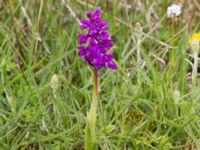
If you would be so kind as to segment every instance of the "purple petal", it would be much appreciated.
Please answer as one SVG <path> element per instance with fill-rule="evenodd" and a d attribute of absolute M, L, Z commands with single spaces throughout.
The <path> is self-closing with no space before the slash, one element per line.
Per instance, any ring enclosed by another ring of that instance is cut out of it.
<path fill-rule="evenodd" d="M 104 56 L 104 60 L 107 62 L 111 62 L 111 61 L 113 58 L 114 57 L 110 54 L 105 54 Z"/>
<path fill-rule="evenodd" d="M 79 44 L 82 44 L 87 43 L 88 37 L 88 35 L 80 34 L 78 36 L 79 40 Z"/>
<path fill-rule="evenodd" d="M 91 19 L 93 15 L 91 14 L 93 13 L 89 12 L 88 11 L 87 16 L 90 20 Z"/>
<path fill-rule="evenodd" d="M 101 10 L 99 6 L 98 9 L 97 7 L 93 14 L 97 16 L 100 16 L 101 14 Z"/>
<path fill-rule="evenodd" d="M 77 47 L 79 50 L 78 55 L 81 57 L 85 55 L 86 51 L 84 47 L 83 46 L 79 46 Z"/>
<path fill-rule="evenodd" d="M 118 68 L 113 62 L 109 62 L 108 64 L 108 68 L 112 69 L 113 70 L 117 70 Z"/>
<path fill-rule="evenodd" d="M 110 35 L 108 35 L 110 34 L 106 32 L 102 32 L 102 34 L 101 32 L 99 36 L 101 40 L 104 40 L 111 39 Z"/>
<path fill-rule="evenodd" d="M 84 57 L 85 61 L 90 63 L 91 57 L 88 55 L 84 55 Z"/>
<path fill-rule="evenodd" d="M 92 18 L 93 19 L 97 21 L 97 19 L 99 19 L 101 15 L 101 10 L 102 9 L 98 8 L 94 11 Z"/>
<path fill-rule="evenodd" d="M 101 30 L 107 30 L 108 28 L 108 24 L 106 22 L 102 21 L 101 24 Z"/>
<path fill-rule="evenodd" d="M 87 29 L 89 26 L 89 21 L 85 19 L 81 19 L 81 26 L 80 24 L 81 29 Z"/>
<path fill-rule="evenodd" d="M 112 48 L 113 44 L 112 46 L 111 40 L 105 42 L 104 40 L 104 46 L 107 50 L 108 49 Z"/>
<path fill-rule="evenodd" d="M 102 54 L 106 53 L 106 49 L 102 47 L 99 49 Z"/>

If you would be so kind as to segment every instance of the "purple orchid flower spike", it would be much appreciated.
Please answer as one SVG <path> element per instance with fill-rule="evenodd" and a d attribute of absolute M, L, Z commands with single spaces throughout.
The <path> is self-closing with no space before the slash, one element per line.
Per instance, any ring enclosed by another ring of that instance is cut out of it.
<path fill-rule="evenodd" d="M 97 8 L 93 13 L 89 12 L 87 14 L 88 19 L 82 19 L 81 22 L 80 28 L 83 30 L 87 30 L 87 34 L 79 34 L 78 37 L 79 40 L 78 53 L 79 56 L 84 58 L 85 62 L 86 63 L 90 64 L 92 66 L 97 70 L 99 70 L 106 67 L 116 71 L 117 67 L 113 62 L 113 55 L 109 52 L 113 45 L 112 44 L 112 40 L 110 34 L 106 31 L 108 28 L 108 24 L 104 21 L 101 18 L 101 9 Z"/>

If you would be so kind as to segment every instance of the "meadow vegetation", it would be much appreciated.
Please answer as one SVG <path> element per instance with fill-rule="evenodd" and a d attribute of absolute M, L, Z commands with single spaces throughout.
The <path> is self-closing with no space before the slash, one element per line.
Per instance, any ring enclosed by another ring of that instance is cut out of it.
<path fill-rule="evenodd" d="M 200 150 L 200 83 L 198 71 L 195 83 L 192 83 L 193 53 L 188 42 L 193 33 L 200 33 L 200 0 L 79 0 L 0 0 L 0 150 L 79 150 L 84 149 L 84 135 L 87 113 L 90 107 L 92 96 L 93 82 L 91 70 L 77 54 L 78 39 L 77 35 L 81 33 L 80 26 L 80 18 L 86 18 L 86 12 L 101 6 L 102 17 L 109 25 L 109 32 L 112 36 L 114 61 L 119 70 L 113 71 L 103 68 L 99 73 L 100 80 L 99 85 L 99 98 L 97 111 L 96 134 L 96 142 L 100 150 Z M 183 5 L 181 15 L 174 19 L 174 31 L 172 31 L 171 21 L 166 15 L 167 7 L 175 3 Z M 174 49 L 174 67 L 170 65 L 171 50 Z"/>

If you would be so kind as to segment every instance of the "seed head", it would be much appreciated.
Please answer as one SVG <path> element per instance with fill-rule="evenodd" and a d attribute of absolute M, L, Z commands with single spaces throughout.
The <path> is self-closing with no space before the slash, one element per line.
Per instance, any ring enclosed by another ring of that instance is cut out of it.
<path fill-rule="evenodd" d="M 54 74 L 51 79 L 51 88 L 54 90 L 56 90 L 58 86 L 59 79 L 57 75 L 55 74 Z"/>

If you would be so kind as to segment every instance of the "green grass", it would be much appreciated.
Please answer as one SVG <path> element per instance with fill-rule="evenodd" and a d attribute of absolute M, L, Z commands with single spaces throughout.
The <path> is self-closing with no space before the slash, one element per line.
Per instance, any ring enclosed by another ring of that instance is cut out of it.
<path fill-rule="evenodd" d="M 116 72 L 105 69 L 100 72 L 100 87 L 97 126 L 97 142 L 101 150 L 166 150 L 173 149 L 177 150 L 200 149 L 200 94 L 199 79 L 196 87 L 191 87 L 191 81 L 190 77 L 192 60 L 190 48 L 187 42 L 191 34 L 200 30 L 200 23 L 198 14 L 199 10 L 197 4 L 198 0 L 189 1 L 183 0 L 183 12 L 176 25 L 175 34 L 175 57 L 176 65 L 173 79 L 170 75 L 169 63 L 172 37 L 170 26 L 170 20 L 166 18 L 166 8 L 174 2 L 166 0 L 136 0 L 115 0 L 111 1 L 73 0 L 62 0 L 58 1 L 52 0 L 45 1 L 42 7 L 42 0 L 0 0 L 0 150 L 65 150 L 78 150 L 84 148 L 84 131 L 86 123 L 86 115 L 89 110 L 92 97 L 92 76 L 89 67 L 84 65 L 83 60 L 77 56 L 77 35 L 81 32 L 77 20 L 85 17 L 85 13 L 97 6 L 101 6 L 103 13 L 103 19 L 109 22 L 109 30 L 113 38 L 114 44 L 113 52 L 115 57 L 115 61 L 119 68 Z M 143 29 L 140 47 L 141 51 L 141 64 L 137 63 L 136 53 L 137 45 L 137 32 L 133 29 L 138 21 L 142 25 Z M 53 74 L 57 74 L 59 78 L 59 84 L 55 98 L 50 85 Z"/>

